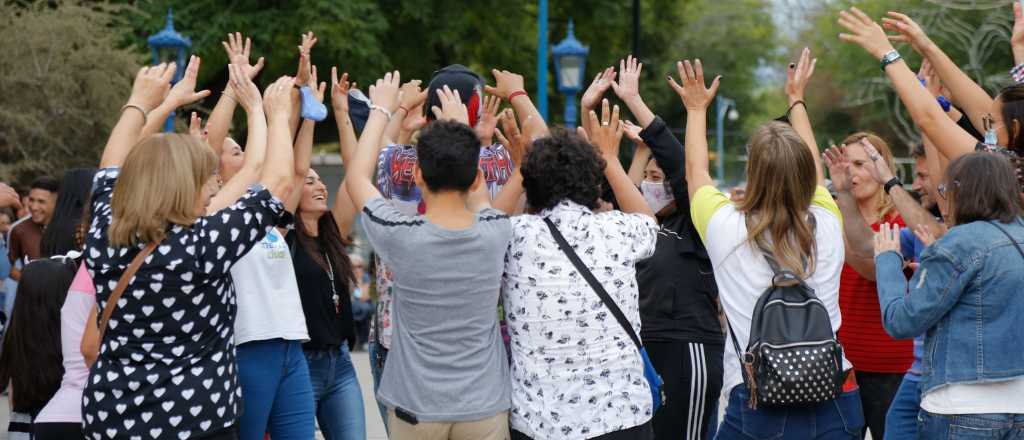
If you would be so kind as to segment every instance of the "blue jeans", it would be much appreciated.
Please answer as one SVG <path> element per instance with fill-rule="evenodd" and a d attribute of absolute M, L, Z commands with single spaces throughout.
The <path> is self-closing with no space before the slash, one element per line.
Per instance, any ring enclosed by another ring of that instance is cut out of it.
<path fill-rule="evenodd" d="M 248 342 L 237 346 L 237 358 L 239 378 L 242 391 L 243 411 L 238 422 L 240 440 L 262 440 L 268 431 L 275 440 L 297 439 L 306 440 L 313 438 L 315 427 L 313 394 L 308 367 L 299 341 L 269 340 Z"/>
<path fill-rule="evenodd" d="M 918 436 L 918 416 L 921 401 L 918 381 L 909 380 L 905 376 L 892 402 L 886 417 L 885 430 L 885 440 L 916 440 Z"/>
<path fill-rule="evenodd" d="M 376 393 L 379 388 L 381 378 L 388 353 L 388 349 L 384 347 L 377 341 L 371 341 L 368 346 L 368 351 L 373 382 L 374 392 L 376 398 Z M 375 399 L 377 403 L 377 406 L 384 424 L 386 431 L 389 432 L 388 425 L 388 412 L 386 407 L 381 403 L 379 399 Z"/>
<path fill-rule="evenodd" d="M 820 440 L 859 440 L 865 422 L 861 406 L 859 392 L 855 390 L 841 394 L 837 399 L 816 406 L 796 408 L 770 408 L 760 407 L 753 411 L 748 405 L 749 395 L 746 386 L 741 384 L 735 387 L 731 392 L 723 423 L 719 427 L 716 439 L 723 440 L 775 440 L 779 439 Z"/>
<path fill-rule="evenodd" d="M 932 414 L 923 410 L 919 412 L 918 426 L 920 438 L 925 439 L 947 439 L 954 440 L 963 439 L 1024 440 L 1024 414 L 978 414 L 944 415 Z"/>
<path fill-rule="evenodd" d="M 334 348 L 327 350 L 305 350 L 305 355 L 308 362 L 316 407 L 317 421 L 326 440 L 365 440 L 367 436 L 362 394 L 347 344 L 343 344 L 340 348 Z"/>

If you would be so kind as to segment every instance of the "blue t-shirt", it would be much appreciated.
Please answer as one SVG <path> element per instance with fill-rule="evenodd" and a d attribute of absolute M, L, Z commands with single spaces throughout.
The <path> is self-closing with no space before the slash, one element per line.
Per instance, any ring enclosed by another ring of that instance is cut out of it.
<path fill-rule="evenodd" d="M 906 260 L 919 261 L 920 256 L 927 247 L 908 227 L 901 230 L 901 252 Z M 914 338 L 913 347 L 914 360 L 912 365 L 905 376 L 906 379 L 917 382 L 921 380 L 924 334 Z"/>

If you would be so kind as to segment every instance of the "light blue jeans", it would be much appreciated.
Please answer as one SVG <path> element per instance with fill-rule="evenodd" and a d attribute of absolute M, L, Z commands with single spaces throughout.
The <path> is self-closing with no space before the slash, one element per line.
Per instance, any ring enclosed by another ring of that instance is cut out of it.
<path fill-rule="evenodd" d="M 343 344 L 340 348 L 334 348 L 327 350 L 304 350 L 308 364 L 316 409 L 317 421 L 326 440 L 365 440 L 367 436 L 362 394 L 347 344 Z"/>
<path fill-rule="evenodd" d="M 299 341 L 269 340 L 248 342 L 237 346 L 237 358 L 239 378 L 242 391 L 243 411 L 238 422 L 240 440 L 262 440 L 268 431 L 274 440 L 307 440 L 313 438 L 315 429 L 315 410 L 308 366 Z"/>
<path fill-rule="evenodd" d="M 918 436 L 918 415 L 920 411 L 920 400 L 919 382 L 909 379 L 905 376 L 891 403 L 886 418 L 884 440 L 916 440 Z"/>

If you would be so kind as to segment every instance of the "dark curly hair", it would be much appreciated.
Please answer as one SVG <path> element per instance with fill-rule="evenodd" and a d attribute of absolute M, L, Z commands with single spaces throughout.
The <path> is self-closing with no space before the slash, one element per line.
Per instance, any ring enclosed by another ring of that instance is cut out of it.
<path fill-rule="evenodd" d="M 596 209 L 602 192 L 603 171 L 606 163 L 595 147 L 574 133 L 557 128 L 552 130 L 551 136 L 535 140 L 521 168 L 528 204 L 531 209 L 539 211 L 552 208 L 565 199 L 592 209 Z"/>

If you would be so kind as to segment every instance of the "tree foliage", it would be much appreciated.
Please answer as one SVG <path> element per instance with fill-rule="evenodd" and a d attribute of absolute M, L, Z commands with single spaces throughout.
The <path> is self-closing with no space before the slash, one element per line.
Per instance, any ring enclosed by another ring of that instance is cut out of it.
<path fill-rule="evenodd" d="M 0 93 L 0 180 L 24 182 L 41 173 L 56 173 L 63 168 L 94 165 L 131 86 L 131 79 L 140 59 L 135 52 L 119 47 L 120 34 L 112 28 L 112 9 L 100 6 L 85 7 L 73 2 L 54 8 L 43 2 L 22 6 L 0 2 Z"/>

